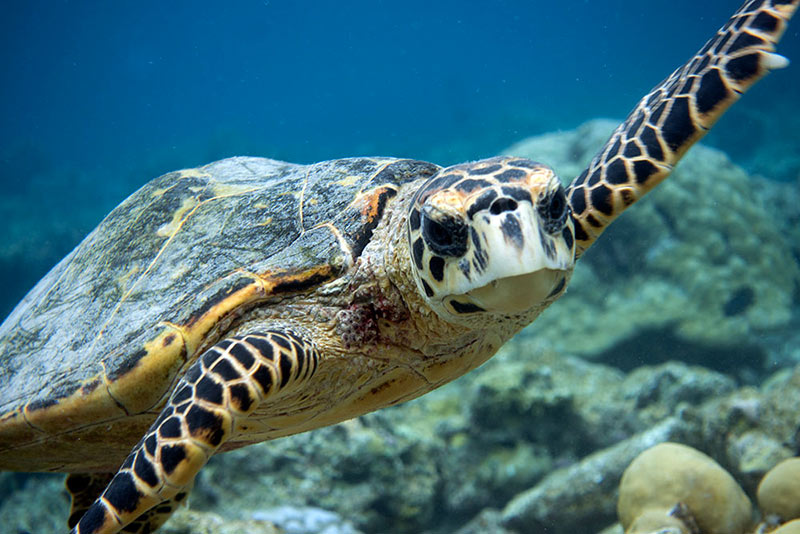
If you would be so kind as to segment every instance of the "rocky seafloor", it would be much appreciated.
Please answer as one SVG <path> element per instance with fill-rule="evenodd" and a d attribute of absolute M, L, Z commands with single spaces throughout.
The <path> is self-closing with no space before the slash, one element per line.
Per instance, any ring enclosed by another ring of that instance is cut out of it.
<path fill-rule="evenodd" d="M 621 473 L 640 452 L 662 441 L 682 442 L 705 452 L 731 473 L 751 499 L 763 474 L 779 461 L 800 454 L 800 181 L 781 184 L 745 173 L 720 152 L 698 145 L 687 155 L 669 179 L 622 217 L 581 260 L 567 294 L 484 366 L 453 383 L 418 400 L 330 427 L 216 456 L 199 475 L 190 503 L 161 529 L 170 534 L 291 532 L 299 533 L 580 533 L 623 532 L 616 522 L 616 500 Z M 62 533 L 69 504 L 59 476 L 1 473 L 0 482 L 0 532 Z M 592 121 L 575 130 L 525 140 L 506 151 L 551 164 L 565 180 L 579 173 L 613 128 L 614 122 Z"/>

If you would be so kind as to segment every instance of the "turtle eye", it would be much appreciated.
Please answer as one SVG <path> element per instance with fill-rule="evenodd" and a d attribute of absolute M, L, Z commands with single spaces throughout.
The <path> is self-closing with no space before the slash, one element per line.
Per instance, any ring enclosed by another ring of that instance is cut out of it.
<path fill-rule="evenodd" d="M 538 208 L 539 213 L 544 222 L 544 229 L 549 233 L 554 234 L 562 230 L 564 226 L 568 212 L 568 206 L 565 192 L 563 186 L 559 185 L 557 189 L 547 197 L 542 200 Z"/>
<path fill-rule="evenodd" d="M 456 217 L 423 209 L 422 226 L 422 235 L 425 242 L 434 254 L 441 256 L 458 257 L 463 255 L 467 249 L 467 241 L 468 229 L 462 220 Z"/>

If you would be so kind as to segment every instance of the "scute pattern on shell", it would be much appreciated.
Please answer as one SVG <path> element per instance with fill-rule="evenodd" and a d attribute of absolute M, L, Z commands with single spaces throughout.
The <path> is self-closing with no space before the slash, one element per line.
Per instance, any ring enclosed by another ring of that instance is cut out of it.
<path fill-rule="evenodd" d="M 261 158 L 238 157 L 215 162 L 200 168 L 169 173 L 150 182 L 117 207 L 88 237 L 29 293 L 0 328 L 0 382 L 0 414 L 47 406 L 83 387 L 95 389 L 102 381 L 113 382 L 132 368 L 147 351 L 144 346 L 157 340 L 165 346 L 177 342 L 163 325 L 192 326 L 212 305 L 256 283 L 251 273 L 275 278 L 274 292 L 303 290 L 290 277 L 295 273 L 308 273 L 303 284 L 317 285 L 335 277 L 351 265 L 380 216 L 382 207 L 396 185 L 436 173 L 438 166 L 422 162 L 384 158 L 355 158 L 302 166 Z M 163 353 L 166 359 L 199 348 L 184 340 L 188 347 Z M 149 396 L 159 399 L 164 391 L 148 391 Z M 281 286 L 280 275 L 288 276 Z M 262 290 L 258 297 L 269 298 Z"/>

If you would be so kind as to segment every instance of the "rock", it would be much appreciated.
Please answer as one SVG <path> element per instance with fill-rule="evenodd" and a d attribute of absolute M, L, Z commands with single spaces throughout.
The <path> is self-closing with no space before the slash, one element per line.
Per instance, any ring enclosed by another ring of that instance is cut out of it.
<path fill-rule="evenodd" d="M 765 476 L 758 487 L 757 498 L 760 509 L 765 516 L 776 516 L 780 521 L 784 522 L 795 519 L 800 519 L 800 456 L 784 460 L 771 469 Z"/>
<path fill-rule="evenodd" d="M 502 511 L 502 525 L 524 534 L 546 532 L 553 534 L 566 534 L 592 531 L 600 525 L 613 523 L 615 515 L 616 492 L 620 475 L 635 456 L 656 444 L 665 441 L 686 439 L 697 430 L 696 423 L 688 419 L 670 418 L 646 432 L 637 435 L 608 448 L 590 455 L 574 465 L 554 472 L 532 488 L 514 497 Z"/>
<path fill-rule="evenodd" d="M 626 532 L 646 534 L 660 528 L 679 528 L 681 533 L 690 534 L 693 521 L 702 532 L 709 534 L 744 534 L 751 523 L 752 506 L 744 492 L 727 471 L 711 458 L 693 448 L 676 443 L 662 443 L 644 451 L 632 461 L 623 474 L 620 484 L 617 510 L 620 521 Z M 691 522 L 680 521 L 681 514 L 670 513 L 677 506 L 685 506 Z M 640 524 L 634 529 L 634 523 Z"/>
<path fill-rule="evenodd" d="M 349 521 L 344 521 L 338 514 L 322 509 L 311 507 L 282 506 L 258 511 L 252 514 L 253 519 L 269 522 L 279 527 L 284 534 L 360 534 Z"/>
<path fill-rule="evenodd" d="M 167 522 L 158 530 L 158 534 L 283 534 L 283 532 L 274 525 L 266 521 L 254 520 L 226 519 L 216 514 L 179 508 Z"/>

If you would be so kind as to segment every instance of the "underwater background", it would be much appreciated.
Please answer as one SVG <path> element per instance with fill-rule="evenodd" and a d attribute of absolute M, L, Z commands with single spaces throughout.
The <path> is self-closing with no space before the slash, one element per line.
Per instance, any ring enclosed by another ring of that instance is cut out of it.
<path fill-rule="evenodd" d="M 0 315 L 4 318 L 27 291 L 119 202 L 149 180 L 164 173 L 235 155 L 261 156 L 301 163 L 358 155 L 410 157 L 444 165 L 511 152 L 553 165 L 567 183 L 605 139 L 614 123 L 590 119 L 621 120 L 642 96 L 700 48 L 739 6 L 738 0 L 688 0 L 536 2 L 401 1 L 79 2 L 53 0 L 4 4 L 0 9 Z M 569 294 L 478 373 L 409 406 L 388 410 L 342 427 L 260 446 L 256 464 L 245 449 L 201 474 L 193 507 L 237 519 L 282 501 L 336 512 L 340 532 L 452 532 L 483 516 L 487 532 L 510 528 L 537 533 L 530 509 L 522 523 L 484 511 L 502 509 L 514 496 L 543 483 L 556 468 L 580 467 L 586 455 L 673 423 L 662 436 L 698 446 L 732 471 L 750 494 L 768 462 L 798 453 L 792 431 L 800 426 L 796 400 L 800 358 L 800 251 L 800 20 L 794 19 L 777 50 L 796 63 L 765 78 L 733 107 L 701 143 L 718 150 L 695 147 L 669 182 L 615 225 L 579 266 Z M 66 517 L 66 498 L 51 477 L 0 474 L 0 531 L 55 531 Z M 597 532 L 614 521 L 606 507 L 582 523 L 562 524 L 565 532 Z M 353 450 L 375 460 L 368 468 L 347 460 Z M 765 407 L 752 418 L 746 401 Z M 557 523 L 542 511 L 541 526 Z M 536 431 L 522 422 L 539 417 Z M 687 403 L 699 412 L 685 417 Z"/>

